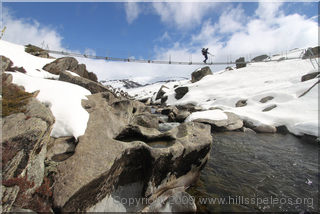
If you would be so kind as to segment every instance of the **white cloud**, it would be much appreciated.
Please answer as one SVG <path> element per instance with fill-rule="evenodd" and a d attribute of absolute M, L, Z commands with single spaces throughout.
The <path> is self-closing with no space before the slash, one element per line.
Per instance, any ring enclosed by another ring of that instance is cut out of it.
<path fill-rule="evenodd" d="M 281 6 L 283 5 L 283 2 L 261 2 L 260 1 L 259 6 L 256 11 L 256 15 L 261 19 L 266 21 L 270 21 L 278 15 L 283 14 L 281 13 L 283 12 L 279 11 Z"/>
<path fill-rule="evenodd" d="M 137 2 L 128 2 L 126 3 L 125 4 L 125 8 L 127 21 L 130 25 L 135 19 L 137 19 L 141 11 L 139 7 Z"/>
<path fill-rule="evenodd" d="M 273 54 L 288 50 L 295 48 L 300 48 L 317 45 L 318 41 L 318 34 L 319 28 L 317 22 L 314 18 L 308 19 L 305 16 L 297 14 L 285 15 L 281 9 L 282 3 L 273 3 L 264 2 L 260 3 L 253 16 L 246 16 L 240 5 L 236 8 L 229 7 L 220 17 L 216 23 L 212 23 L 212 20 L 203 21 L 201 32 L 190 35 L 191 39 L 191 43 L 195 43 L 195 45 L 185 44 L 181 43 L 179 47 L 174 47 L 166 50 L 167 53 L 175 53 L 183 50 L 180 57 L 185 58 L 192 54 L 201 58 L 200 51 L 201 47 L 209 47 L 212 54 L 216 55 L 214 62 L 226 62 L 230 58 L 234 61 L 241 56 L 245 57 L 250 54 L 260 54 L 269 53 Z M 196 47 L 200 50 L 195 49 Z"/>
<path fill-rule="evenodd" d="M 3 19 L 3 26 L 6 26 L 6 30 L 2 38 L 4 40 L 16 44 L 22 45 L 31 44 L 39 46 L 44 42 L 45 46 L 47 46 L 51 49 L 56 50 L 61 50 L 62 48 L 61 42 L 63 39 L 63 37 L 59 35 L 55 29 L 47 26 L 42 26 L 38 21 L 29 19 L 17 19 L 12 16 L 8 8 L 3 7 L 2 13 Z"/>
<path fill-rule="evenodd" d="M 217 3 L 212 3 L 214 2 L 209 3 L 189 2 L 178 2 L 172 3 L 162 2 L 156 2 L 152 4 L 156 14 L 160 16 L 162 22 L 172 27 L 175 27 L 179 29 L 190 29 L 196 25 L 201 24 L 203 17 L 211 10 L 217 6 Z"/>
<path fill-rule="evenodd" d="M 241 4 L 239 4 L 237 8 L 234 8 L 230 7 L 224 10 L 224 11 L 220 17 L 218 22 L 215 26 L 220 33 L 226 33 L 226 34 L 230 33 L 234 33 L 243 29 L 244 27 L 245 22 L 246 24 L 247 19 L 241 6 Z"/>

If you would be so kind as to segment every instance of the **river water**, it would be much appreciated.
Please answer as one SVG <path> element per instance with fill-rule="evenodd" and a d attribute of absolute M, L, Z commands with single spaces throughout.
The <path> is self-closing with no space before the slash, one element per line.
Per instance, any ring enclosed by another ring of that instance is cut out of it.
<path fill-rule="evenodd" d="M 212 213 L 217 212 L 302 212 L 308 211 L 318 212 L 318 191 L 319 187 L 318 154 L 318 144 L 305 142 L 293 135 L 289 134 L 256 134 L 240 132 L 225 132 L 223 133 L 212 133 L 213 144 L 208 163 L 202 172 L 199 180 L 196 185 L 188 189 L 187 192 L 196 198 L 198 212 Z"/>

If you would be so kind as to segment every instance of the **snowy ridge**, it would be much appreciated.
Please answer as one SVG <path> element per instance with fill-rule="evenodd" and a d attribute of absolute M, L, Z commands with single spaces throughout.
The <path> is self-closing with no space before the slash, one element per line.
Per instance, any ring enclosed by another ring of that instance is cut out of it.
<path fill-rule="evenodd" d="M 270 58 L 277 61 L 267 61 L 256 63 L 249 63 L 245 68 L 230 70 L 225 70 L 206 76 L 200 81 L 193 83 L 187 80 L 174 83 L 163 84 L 169 88 L 165 95 L 168 96 L 167 105 L 179 105 L 192 104 L 203 107 L 204 111 L 213 108 L 219 108 L 223 111 L 229 112 L 233 112 L 241 118 L 252 122 L 257 126 L 262 124 L 278 126 L 286 126 L 291 133 L 298 135 L 310 134 L 309 135 L 319 136 L 318 126 L 318 86 L 312 88 L 305 96 L 298 97 L 314 85 L 318 81 L 318 77 L 301 83 L 301 77 L 306 74 L 311 73 L 318 72 L 318 69 L 314 69 L 309 59 L 303 59 L 281 60 L 283 56 L 280 54 Z M 128 93 L 138 99 L 142 99 L 148 97 L 155 102 L 156 93 L 162 84 L 159 84 L 157 88 L 155 85 L 129 90 Z M 221 117 L 221 111 L 205 111 L 201 114 L 197 113 L 190 116 L 189 121 L 199 118 L 210 118 Z M 189 91 L 182 99 L 178 100 L 175 97 L 174 85 L 184 86 L 188 87 Z M 298 58 L 304 49 L 296 49 L 286 53 L 288 57 Z M 243 107 L 237 107 L 234 105 L 240 100 L 246 100 L 247 105 Z M 264 104 L 260 100 L 268 96 L 274 97 Z M 275 108 L 269 111 L 264 111 L 267 107 L 276 106 Z"/>
<path fill-rule="evenodd" d="M 150 76 L 148 77 L 134 77 L 130 79 L 110 80 L 103 80 L 99 82 L 106 86 L 110 86 L 114 88 L 116 88 L 120 90 L 130 89 L 137 88 L 160 83 L 165 84 L 165 83 L 174 82 L 182 80 L 186 80 L 188 78 L 182 77 L 163 77 L 165 76 L 155 77 Z"/>

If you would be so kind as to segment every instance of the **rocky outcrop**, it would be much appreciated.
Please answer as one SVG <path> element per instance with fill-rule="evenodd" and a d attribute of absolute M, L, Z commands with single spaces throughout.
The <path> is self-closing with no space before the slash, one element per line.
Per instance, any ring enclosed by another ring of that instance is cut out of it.
<path fill-rule="evenodd" d="M 0 55 L 1 61 L 1 70 L 2 68 L 1 72 L 6 71 L 7 71 L 7 69 L 13 65 L 13 62 L 8 58 L 4 56 Z"/>
<path fill-rule="evenodd" d="M 244 57 L 240 57 L 240 58 L 236 60 L 236 67 L 237 69 L 241 68 L 246 67 L 245 58 Z"/>
<path fill-rule="evenodd" d="M 180 195 L 188 195 L 184 191 L 187 187 L 195 183 L 207 161 L 212 141 L 210 133 L 210 126 L 199 123 L 185 123 L 167 132 L 162 133 L 148 125 L 141 126 L 141 124 L 153 124 L 153 116 L 139 101 L 125 100 L 120 100 L 108 91 L 88 96 L 88 100 L 83 100 L 82 105 L 90 115 L 85 134 L 79 138 L 74 154 L 69 158 L 59 163 L 57 170 L 56 181 L 53 195 L 55 208 L 59 209 L 63 212 L 113 212 L 117 211 L 128 212 L 137 212 L 143 210 L 155 212 L 165 209 L 167 205 L 156 206 L 152 205 L 152 200 L 162 197 L 168 199 L 169 196 L 176 197 Z M 172 210 L 193 210 L 195 206 L 193 202 L 187 206 L 179 207 L 170 205 Z M 130 199 L 151 199 L 143 201 L 128 204 Z"/>
<path fill-rule="evenodd" d="M 260 62 L 264 61 L 264 60 L 269 58 L 269 56 L 265 54 L 258 56 L 253 58 L 251 61 L 252 62 Z"/>
<path fill-rule="evenodd" d="M 167 91 L 166 89 L 170 89 L 166 86 L 164 85 L 163 84 L 157 93 L 156 97 L 156 101 L 157 100 L 161 99 Z"/>
<path fill-rule="evenodd" d="M 62 71 L 63 72 L 67 70 L 78 74 L 79 75 L 84 78 L 97 82 L 97 77 L 94 73 L 86 71 L 86 66 L 83 64 L 78 64 L 78 61 L 73 57 L 62 57 L 64 58 L 60 58 L 50 63 L 45 65 L 43 68 L 43 70 L 47 71 L 53 74 L 60 75 Z"/>
<path fill-rule="evenodd" d="M 179 87 L 174 90 L 176 92 L 175 97 L 177 100 L 178 100 L 185 96 L 185 94 L 187 94 L 189 90 L 189 88 L 187 87 Z"/>
<path fill-rule="evenodd" d="M 313 55 L 316 57 L 319 57 L 320 56 L 319 52 L 320 54 L 320 46 L 318 46 L 311 48 L 310 51 L 308 51 L 303 55 L 303 59 L 309 58 L 314 56 Z M 312 53 L 310 53 L 311 50 Z"/>
<path fill-rule="evenodd" d="M 213 75 L 213 74 L 209 66 L 205 66 L 207 67 L 204 67 L 200 69 L 198 69 L 191 74 L 191 82 L 194 83 L 200 80 L 205 76 L 209 75 Z"/>
<path fill-rule="evenodd" d="M 253 131 L 260 133 L 275 133 L 277 132 L 277 128 L 276 127 L 272 125 L 263 124 L 258 126 L 252 129 L 255 130 Z"/>
<path fill-rule="evenodd" d="M 262 112 L 266 112 L 271 110 L 277 107 L 277 105 L 275 104 L 272 105 L 262 110 Z"/>
<path fill-rule="evenodd" d="M 185 121 L 185 119 L 189 116 L 190 116 L 191 113 L 189 111 L 183 110 L 184 111 L 179 111 L 179 112 L 176 117 L 176 122 L 180 122 L 180 123 Z"/>
<path fill-rule="evenodd" d="M 194 122 L 198 122 L 206 124 L 209 124 L 211 127 L 211 131 L 220 131 L 218 132 L 226 131 L 230 131 L 237 130 L 243 127 L 243 120 L 233 113 L 229 112 L 224 112 L 225 115 L 226 113 L 227 119 L 221 120 L 202 119 L 195 119 Z"/>
<path fill-rule="evenodd" d="M 11 205 L 15 203 L 16 198 L 19 201 L 18 206 L 30 206 L 34 192 L 43 184 L 45 171 L 45 159 L 47 150 L 47 146 L 55 119 L 50 110 L 37 100 L 35 98 L 31 98 L 26 106 L 26 111 L 23 113 L 12 114 L 3 118 L 2 123 L 2 142 L 1 144 L 3 153 L 2 160 L 6 160 L 3 166 L 2 177 L 3 185 L 9 185 L 8 191 L 11 187 L 15 188 L 24 184 L 22 187 L 23 195 L 16 195 L 10 206 L 5 205 L 7 211 L 11 211 Z M 11 186 L 12 184 L 16 184 L 16 186 Z"/>
<path fill-rule="evenodd" d="M 236 104 L 235 106 L 238 107 L 243 107 L 247 105 L 247 100 L 239 100 Z"/>
<path fill-rule="evenodd" d="M 262 103 L 265 103 L 275 98 L 272 96 L 268 96 L 263 98 L 258 102 Z"/>
<path fill-rule="evenodd" d="M 113 93 L 109 88 L 99 83 L 77 76 L 75 76 L 66 71 L 62 71 L 60 74 L 59 79 L 61 81 L 72 83 L 83 87 L 89 90 L 92 94 L 102 92 L 109 92 Z"/>
<path fill-rule="evenodd" d="M 314 72 L 312 72 L 302 76 L 301 78 L 301 82 L 307 81 L 313 79 L 317 77 L 319 77 L 320 71 L 319 73 L 318 69 Z"/>
<path fill-rule="evenodd" d="M 25 113 L 20 113 L 11 115 L 3 118 L 2 125 L 3 130 L 2 133 L 2 141 L 7 144 L 15 142 L 18 151 L 24 150 L 24 155 L 23 160 L 27 160 L 28 162 L 23 161 L 16 165 L 17 169 L 13 171 L 11 175 L 3 174 L 8 178 L 16 176 L 22 173 L 27 167 L 27 165 L 41 153 L 41 149 L 46 147 L 47 142 L 51 132 L 52 126 L 55 120 L 50 110 L 37 100 L 32 98 L 30 102 L 27 104 Z"/>
<path fill-rule="evenodd" d="M 1 61 L 1 63 L 2 67 L 1 65 L 2 72 L 5 71 L 17 71 L 22 73 L 26 73 L 26 70 L 22 67 L 13 66 L 14 64 L 10 59 L 4 56 L 0 55 Z"/>
<path fill-rule="evenodd" d="M 53 58 L 49 56 L 48 50 L 45 50 L 36 46 L 29 44 L 25 46 L 25 52 L 26 52 L 35 56 L 45 58 Z"/>

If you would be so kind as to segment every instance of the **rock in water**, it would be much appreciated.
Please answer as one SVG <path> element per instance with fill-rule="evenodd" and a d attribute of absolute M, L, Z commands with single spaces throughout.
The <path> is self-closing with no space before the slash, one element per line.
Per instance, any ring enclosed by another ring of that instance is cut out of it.
<path fill-rule="evenodd" d="M 137 212 L 147 207 L 152 203 L 133 202 L 129 204 L 129 199 L 153 199 L 161 196 L 170 189 L 180 188 L 179 193 L 197 181 L 203 168 L 207 162 L 212 142 L 209 125 L 191 122 L 182 124 L 163 134 L 156 129 L 140 126 L 131 119 L 141 114 L 148 114 L 145 108 L 136 108 L 140 105 L 138 101 L 127 100 L 121 104 L 115 104 L 120 101 L 110 93 L 105 92 L 88 96 L 89 100 L 83 100 L 83 104 L 90 115 L 87 127 L 86 133 L 80 137 L 74 155 L 59 164 L 53 196 L 54 206 L 64 212 L 72 212 L 76 211 L 85 212 L 113 212 L 118 211 Z M 160 148 L 152 147 L 151 143 L 156 141 L 171 142 Z M 133 137 L 136 139 L 126 142 L 121 139 Z M 177 207 L 173 209 L 184 210 Z M 193 207 L 192 203 L 187 207 Z M 178 192 L 173 192 L 172 195 Z"/>

